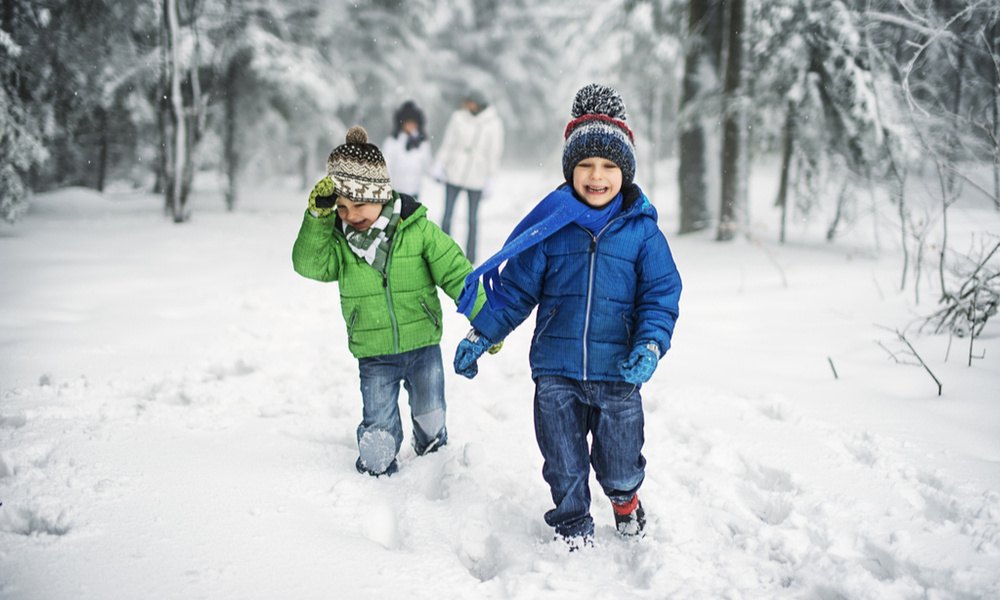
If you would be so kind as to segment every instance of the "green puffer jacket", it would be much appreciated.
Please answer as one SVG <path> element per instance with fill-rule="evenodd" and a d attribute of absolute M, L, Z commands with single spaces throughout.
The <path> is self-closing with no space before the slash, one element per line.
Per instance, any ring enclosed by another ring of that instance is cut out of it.
<path fill-rule="evenodd" d="M 326 217 L 316 218 L 307 211 L 293 248 L 292 259 L 295 271 L 308 278 L 324 282 L 339 281 L 342 314 L 346 323 L 350 351 L 357 358 L 400 353 L 441 343 L 443 316 L 437 290 L 440 286 L 454 301 L 459 296 L 466 277 L 473 269 L 457 244 L 436 225 L 426 218 L 427 209 L 408 196 L 401 195 L 401 221 L 392 239 L 385 277 L 352 252 L 342 232 L 340 221 L 335 212 Z M 481 287 L 474 315 L 486 300 Z"/>

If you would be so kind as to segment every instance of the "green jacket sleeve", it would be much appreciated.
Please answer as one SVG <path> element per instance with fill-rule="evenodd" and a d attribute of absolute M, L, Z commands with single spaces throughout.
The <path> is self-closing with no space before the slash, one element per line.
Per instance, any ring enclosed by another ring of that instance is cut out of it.
<path fill-rule="evenodd" d="M 339 279 L 342 260 L 342 248 L 335 236 L 334 230 L 336 218 L 335 213 L 325 217 L 313 217 L 307 210 L 292 250 L 292 260 L 295 271 L 304 277 L 325 282 L 330 282 Z"/>
<path fill-rule="evenodd" d="M 467 275 L 473 271 L 472 266 L 456 242 L 435 224 L 429 221 L 424 221 L 423 226 L 424 252 L 424 259 L 429 266 L 435 284 L 456 302 L 463 288 Z M 485 291 L 480 283 L 475 304 L 472 314 L 472 318 L 476 315 L 485 303 Z"/>

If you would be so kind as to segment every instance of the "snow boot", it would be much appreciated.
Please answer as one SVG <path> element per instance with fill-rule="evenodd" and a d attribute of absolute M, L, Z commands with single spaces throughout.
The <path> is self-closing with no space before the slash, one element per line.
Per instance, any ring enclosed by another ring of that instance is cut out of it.
<path fill-rule="evenodd" d="M 637 537 L 642 535 L 646 520 L 644 510 L 639 500 L 637 495 L 633 495 L 632 499 L 622 504 L 612 502 L 617 530 L 624 537 Z"/>
<path fill-rule="evenodd" d="M 395 474 L 398 470 L 398 464 L 396 459 L 393 459 L 391 463 L 382 471 L 378 472 L 369 469 L 365 467 L 360 456 L 356 462 L 356 468 L 359 473 L 366 474 L 376 477 L 383 475 L 388 476 Z"/>
<path fill-rule="evenodd" d="M 423 456 L 435 452 L 448 443 L 446 437 L 440 436 L 433 439 L 424 449 L 413 448 L 418 456 Z"/>

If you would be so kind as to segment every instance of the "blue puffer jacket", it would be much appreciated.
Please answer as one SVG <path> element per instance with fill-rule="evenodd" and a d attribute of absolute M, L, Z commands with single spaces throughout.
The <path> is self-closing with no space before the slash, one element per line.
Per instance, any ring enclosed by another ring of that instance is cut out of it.
<path fill-rule="evenodd" d="M 664 353 L 668 348 L 678 314 L 681 281 L 665 237 L 658 227 L 656 210 L 635 186 L 626 191 L 621 211 L 596 235 L 576 224 L 567 225 L 547 239 L 510 260 L 501 273 L 503 288 L 514 298 L 504 309 L 496 310 L 485 307 L 471 323 L 490 340 L 500 341 L 525 320 L 537 304 L 536 324 L 530 354 L 531 376 L 560 375 L 579 380 L 623 381 L 617 365 L 636 346 L 655 342 Z"/>

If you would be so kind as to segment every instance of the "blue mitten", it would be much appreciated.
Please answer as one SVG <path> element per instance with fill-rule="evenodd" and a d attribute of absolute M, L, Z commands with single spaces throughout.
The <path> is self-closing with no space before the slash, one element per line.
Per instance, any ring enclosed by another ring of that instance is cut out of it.
<path fill-rule="evenodd" d="M 477 360 L 482 354 L 490 349 L 494 344 L 487 338 L 473 328 L 458 345 L 454 361 L 455 372 L 467 378 L 472 379 L 478 372 Z"/>
<path fill-rule="evenodd" d="M 620 361 L 619 366 L 619 370 L 626 382 L 638 385 L 647 382 L 654 372 L 657 365 L 660 354 L 660 350 L 657 344 L 650 342 L 648 344 L 635 347 L 627 359 Z"/>

